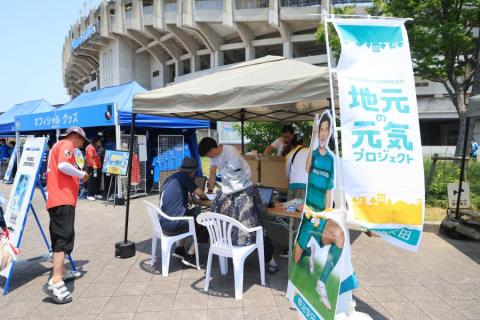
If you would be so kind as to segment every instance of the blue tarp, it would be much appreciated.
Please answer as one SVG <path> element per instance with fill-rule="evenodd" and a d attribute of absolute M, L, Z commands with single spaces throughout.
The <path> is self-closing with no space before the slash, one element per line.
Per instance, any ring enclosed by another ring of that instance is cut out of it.
<path fill-rule="evenodd" d="M 22 115 L 49 112 L 56 109 L 46 101 L 42 99 L 41 100 L 37 100 L 16 104 L 13 106 L 0 116 L 0 133 L 15 133 L 15 117 Z"/>

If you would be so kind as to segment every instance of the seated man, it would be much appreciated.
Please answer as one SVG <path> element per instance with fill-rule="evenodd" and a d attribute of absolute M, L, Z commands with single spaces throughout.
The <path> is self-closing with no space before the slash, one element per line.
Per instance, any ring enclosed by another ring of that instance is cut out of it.
<path fill-rule="evenodd" d="M 169 216 L 174 217 L 192 216 L 195 218 L 199 211 L 199 206 L 192 209 L 188 209 L 188 194 L 192 193 L 202 198 L 206 198 L 204 191 L 198 188 L 194 182 L 194 176 L 197 169 L 197 163 L 195 159 L 191 158 L 184 158 L 180 167 L 180 171 L 173 174 L 165 181 L 160 191 L 160 202 L 161 210 Z M 184 265 L 196 268 L 195 249 L 193 242 L 186 253 L 184 248 L 185 238 L 177 242 L 177 247 L 172 255 L 178 258 L 181 258 Z M 189 225 L 187 221 L 183 220 L 179 221 L 173 221 L 161 218 L 160 222 L 163 232 L 170 236 L 176 235 L 188 232 Z M 205 228 L 195 223 L 196 235 L 199 240 L 203 238 L 207 235 Z"/>

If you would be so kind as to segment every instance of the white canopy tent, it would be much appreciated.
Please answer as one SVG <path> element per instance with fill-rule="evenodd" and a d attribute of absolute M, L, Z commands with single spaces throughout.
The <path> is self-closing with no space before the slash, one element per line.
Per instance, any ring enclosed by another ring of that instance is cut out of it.
<path fill-rule="evenodd" d="M 274 56 L 267 56 L 262 58 L 239 64 L 196 79 L 159 89 L 135 95 L 133 101 L 133 113 L 181 117 L 220 121 L 279 121 L 312 120 L 315 113 L 328 107 L 329 90 L 328 67 L 320 67 L 286 58 Z"/>
<path fill-rule="evenodd" d="M 136 115 L 143 114 L 190 118 L 217 121 L 240 121 L 242 125 L 242 150 L 243 148 L 243 122 L 248 121 L 290 121 L 313 120 L 315 114 L 329 107 L 330 87 L 328 68 L 315 66 L 302 62 L 275 56 L 267 56 L 262 58 L 236 65 L 199 78 L 148 92 L 135 94 L 133 100 L 131 129 L 130 134 L 130 155 L 128 165 L 128 183 L 127 190 L 130 190 L 134 132 Z M 135 244 L 127 240 L 129 215 L 130 193 L 127 193 L 124 240 L 116 244 L 120 257 L 130 257 L 135 254 Z"/>

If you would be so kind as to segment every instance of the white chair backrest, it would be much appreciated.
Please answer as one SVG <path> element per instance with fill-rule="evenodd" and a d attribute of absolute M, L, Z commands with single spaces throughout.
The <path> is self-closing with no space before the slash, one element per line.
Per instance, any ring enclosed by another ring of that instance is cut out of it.
<path fill-rule="evenodd" d="M 159 208 L 158 208 L 154 205 L 148 201 L 144 201 L 144 205 L 148 212 L 151 219 L 152 224 L 154 231 L 158 232 L 162 232 L 162 231 L 159 219 L 161 213 Z"/>
<path fill-rule="evenodd" d="M 197 218 L 197 222 L 202 225 L 206 227 L 209 233 L 211 245 L 222 248 L 227 249 L 232 247 L 232 241 L 231 237 L 232 233 L 232 228 L 236 227 L 241 230 L 246 228 L 238 221 L 230 217 L 221 214 L 210 212 L 205 212 L 200 214 Z"/>
<path fill-rule="evenodd" d="M 145 207 L 146 207 L 148 211 L 155 231 L 162 232 L 162 230 L 159 218 L 160 217 L 165 218 L 163 219 L 174 221 L 174 219 L 166 214 L 161 210 L 162 204 L 162 196 L 160 199 L 160 207 L 156 207 L 155 205 L 148 201 L 144 200 Z"/>

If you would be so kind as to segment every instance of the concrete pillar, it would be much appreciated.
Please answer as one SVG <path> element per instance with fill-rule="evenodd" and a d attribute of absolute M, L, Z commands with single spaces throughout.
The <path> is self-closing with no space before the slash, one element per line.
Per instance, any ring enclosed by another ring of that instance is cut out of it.
<path fill-rule="evenodd" d="M 216 50 L 216 51 L 211 52 L 210 56 L 211 66 L 209 67 L 216 67 L 224 65 L 224 52 L 220 50 Z"/>
<path fill-rule="evenodd" d="M 200 71 L 201 67 L 200 62 L 200 56 L 194 53 L 191 54 L 190 63 L 190 68 L 192 73 L 198 71 Z"/>
<path fill-rule="evenodd" d="M 283 43 L 283 56 L 286 58 L 293 58 L 293 43 L 290 41 L 288 41 Z"/>
<path fill-rule="evenodd" d="M 245 48 L 245 61 L 255 60 L 255 47 L 252 45 L 250 45 Z"/>

